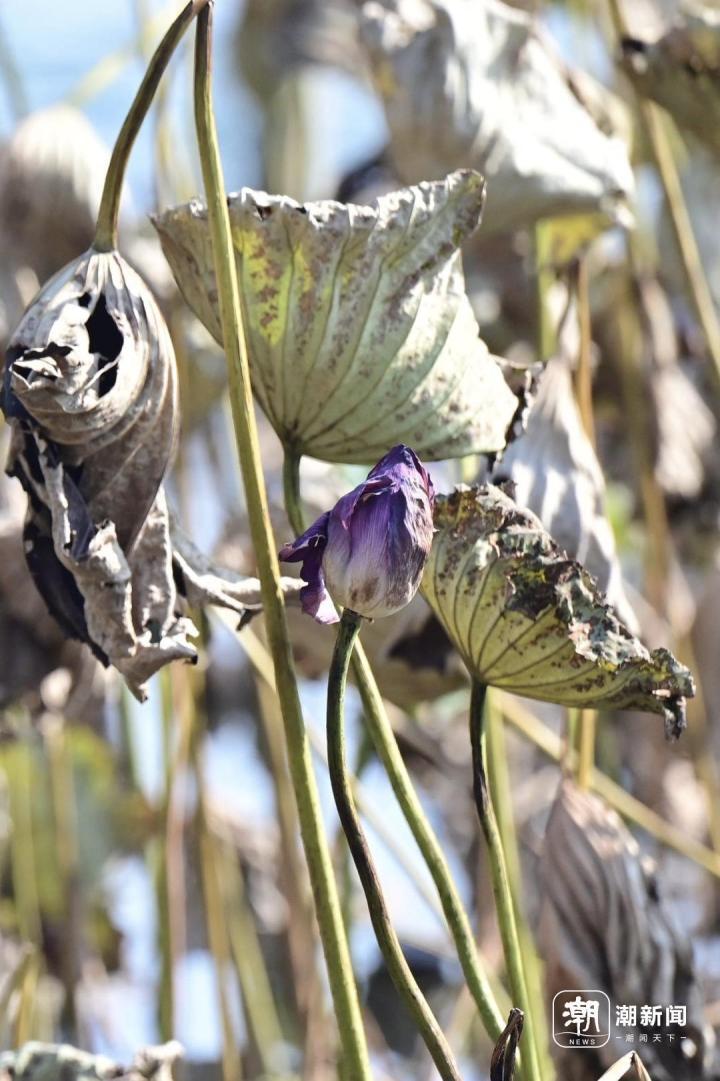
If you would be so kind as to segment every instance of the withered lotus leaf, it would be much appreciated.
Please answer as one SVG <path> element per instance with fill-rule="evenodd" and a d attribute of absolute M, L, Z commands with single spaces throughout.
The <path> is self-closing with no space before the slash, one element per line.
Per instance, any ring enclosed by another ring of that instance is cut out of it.
<path fill-rule="evenodd" d="M 442 181 L 422 184 L 379 197 L 370 207 L 326 201 L 301 205 L 290 199 L 245 189 L 228 199 L 255 394 L 285 446 L 325 461 L 373 463 L 400 441 L 412 446 L 421 458 L 433 460 L 501 449 L 518 403 L 482 340 L 465 290 L 458 247 L 480 223 L 485 187 L 481 176 L 468 170 L 454 173 Z M 222 340 L 207 210 L 198 200 L 164 211 L 155 221 L 163 249 L 186 301 L 218 341 Z"/>
<path fill-rule="evenodd" d="M 558 547 L 533 514 L 518 507 L 500 488 L 491 485 L 459 488 L 451 494 L 437 497 L 435 515 L 436 534 L 420 588 L 471 671 L 478 680 L 529 697 L 573 706 L 644 709 L 664 716 L 667 737 L 678 738 L 685 725 L 685 697 L 695 694 L 691 674 L 665 648 L 649 652 L 619 620 L 598 591 L 595 582 L 583 567 Z"/>
<path fill-rule="evenodd" d="M 542 375 L 536 399 L 529 413 L 526 429 L 507 449 L 492 478 L 495 484 L 506 478 L 513 482 L 515 502 L 535 513 L 556 542 L 583 565 L 597 580 L 608 601 L 633 632 L 637 629 L 637 620 L 625 593 L 611 525 L 605 513 L 605 482 L 601 466 L 585 430 L 576 402 L 569 363 L 563 356 L 556 356 L 549 361 Z"/>
<path fill-rule="evenodd" d="M 390 134 L 389 157 L 398 174 L 406 184 L 437 177 L 462 165 L 482 171 L 488 182 L 488 221 L 483 233 L 516 228 L 549 216 L 597 213 L 610 220 L 629 217 L 627 203 L 634 186 L 627 148 L 619 137 L 605 135 L 572 87 L 572 79 L 541 32 L 536 17 L 498 0 L 370 0 L 362 5 L 360 32 L 367 49 L 373 80 L 383 101 Z"/>
<path fill-rule="evenodd" d="M 624 67 L 640 91 L 653 99 L 670 112 L 684 132 L 689 130 L 716 155 L 720 155 L 720 29 L 720 14 L 712 5 L 678 5 L 686 9 L 677 14 L 671 26 L 655 40 L 642 40 L 632 37 L 625 38 L 622 43 Z"/>
<path fill-rule="evenodd" d="M 561 1004 L 576 993 L 564 989 L 589 987 L 605 993 L 611 1002 L 636 1006 L 640 1031 L 650 1035 L 641 1052 L 654 1081 L 687 1081 L 713 1078 L 712 1060 L 714 1040 L 710 1027 L 705 1025 L 702 982 L 694 964 L 692 943 L 664 891 L 654 863 L 641 849 L 618 815 L 594 794 L 581 790 L 567 778 L 561 785 L 548 822 L 539 868 L 541 899 L 538 921 L 538 946 L 544 965 L 547 996 L 551 1002 L 557 994 Z M 596 1078 L 608 1067 L 607 1079 L 646 1078 L 643 1069 L 626 1070 L 615 1060 L 619 1040 L 624 1040 L 628 1029 L 617 1023 L 614 1010 L 610 1011 L 610 1041 L 579 1056 L 576 1048 L 553 1047 L 559 1077 Z M 686 1025 L 666 1024 L 665 1010 L 661 1027 L 642 1019 L 642 1005 L 677 1002 L 686 1006 Z M 578 1068 L 577 1059 L 589 1058 L 587 1073 Z M 656 1032 L 662 1031 L 666 1039 L 653 1041 Z"/>
<path fill-rule="evenodd" d="M 175 560 L 162 482 L 173 452 L 178 421 L 177 380 L 173 348 L 164 319 L 144 282 L 117 252 L 99 253 L 91 249 L 52 278 L 37 296 L 12 337 L 8 348 L 3 390 L 3 409 L 13 429 L 7 472 L 19 478 L 29 497 L 24 536 L 27 563 L 47 606 L 66 633 L 87 643 L 99 659 L 118 668 L 132 691 L 143 698 L 145 680 L 172 659 L 196 659 L 189 637 L 195 630 L 183 610 L 176 582 L 192 602 L 226 603 L 241 611 L 241 594 L 251 607 L 260 607 L 258 584 L 252 580 L 247 591 L 213 578 L 207 567 L 194 570 L 184 555 Z"/>

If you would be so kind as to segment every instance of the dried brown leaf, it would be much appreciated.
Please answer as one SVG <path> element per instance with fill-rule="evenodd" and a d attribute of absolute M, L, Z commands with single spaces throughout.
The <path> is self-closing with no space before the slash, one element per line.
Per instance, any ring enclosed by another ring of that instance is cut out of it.
<path fill-rule="evenodd" d="M 548 824 L 540 867 L 542 898 L 538 929 L 539 948 L 544 964 L 549 999 L 568 987 L 605 991 L 612 1004 L 636 1005 L 639 1014 L 641 1005 L 686 1005 L 688 1027 L 665 1026 L 664 1012 L 662 1034 L 674 1031 L 675 1041 L 644 1042 L 642 1052 L 655 1081 L 684 1081 L 711 1077 L 706 1059 L 710 1046 L 704 1033 L 701 990 L 694 974 L 691 945 L 662 900 L 656 875 L 619 817 L 596 796 L 580 790 L 569 780 L 563 781 Z M 618 1038 L 624 1039 L 629 1029 L 616 1027 L 611 1010 L 611 1039 L 603 1048 L 555 1049 L 561 1073 L 574 1081 L 589 1081 L 614 1062 Z"/>
<path fill-rule="evenodd" d="M 532 17 L 497 0 L 374 0 L 363 5 L 361 31 L 368 50 L 375 83 L 383 99 L 391 135 L 390 156 L 399 176 L 407 183 L 442 175 L 451 169 L 470 166 L 483 172 L 489 181 L 488 216 L 484 232 L 514 228 L 543 217 L 593 212 L 609 220 L 627 213 L 626 202 L 634 184 L 626 147 L 619 139 L 606 136 L 568 84 L 566 72 Z"/>

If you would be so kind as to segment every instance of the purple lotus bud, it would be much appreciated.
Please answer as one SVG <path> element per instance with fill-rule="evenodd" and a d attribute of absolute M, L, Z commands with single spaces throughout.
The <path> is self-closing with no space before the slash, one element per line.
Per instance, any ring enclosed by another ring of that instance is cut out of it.
<path fill-rule="evenodd" d="M 430 477 L 412 449 L 401 444 L 392 449 L 371 471 L 365 481 L 338 501 L 334 508 L 317 519 L 303 535 L 280 551 L 279 558 L 286 562 L 302 562 L 302 578 L 307 583 L 300 595 L 303 610 L 321 623 L 333 623 L 339 620 L 329 594 L 336 602 L 368 618 L 388 617 L 409 603 L 418 589 L 424 566 L 432 544 L 434 492 Z"/>

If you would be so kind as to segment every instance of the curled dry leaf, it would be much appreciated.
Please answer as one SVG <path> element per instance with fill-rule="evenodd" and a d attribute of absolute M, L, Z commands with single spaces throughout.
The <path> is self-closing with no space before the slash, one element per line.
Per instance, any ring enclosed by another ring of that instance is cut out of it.
<path fill-rule="evenodd" d="M 675 18 L 673 24 L 662 34 L 653 40 L 643 40 L 637 37 L 626 37 L 622 43 L 624 67 L 640 91 L 655 100 L 672 114 L 682 130 L 693 132 L 716 156 L 720 155 L 720 13 L 715 8 L 698 4 Z"/>
<path fill-rule="evenodd" d="M 493 476 L 494 483 L 512 480 L 516 503 L 534 512 L 559 546 L 576 559 L 593 575 L 608 601 L 633 631 L 637 630 L 637 621 L 625 593 L 612 530 L 604 510 L 605 484 L 601 467 L 585 430 L 576 402 L 569 365 L 564 358 L 558 357 L 549 361 L 542 376 L 535 402 L 530 411 L 525 432 L 509 446 Z"/>
<path fill-rule="evenodd" d="M 246 189 L 228 199 L 256 396 L 284 444 L 296 452 L 328 461 L 370 463 L 400 441 L 412 446 L 424 461 L 501 449 L 518 403 L 482 340 L 465 291 L 458 247 L 480 222 L 485 186 L 479 174 L 460 170 L 440 182 L 422 184 L 381 197 L 371 206 L 342 205 L 331 201 L 304 204 Z M 163 212 L 155 222 L 166 255 L 185 299 L 217 340 L 222 340 L 206 207 L 195 201 Z"/>
<path fill-rule="evenodd" d="M 603 1048 L 555 1049 L 561 1076 L 569 1081 L 595 1081 L 602 1069 L 613 1065 L 617 1046 L 616 1035 L 623 1040 L 629 1031 L 650 1033 L 642 1053 L 654 1081 L 687 1081 L 712 1078 L 707 1059 L 712 1055 L 712 1034 L 704 1029 L 702 995 L 694 974 L 691 943 L 681 928 L 677 927 L 660 895 L 660 888 L 652 866 L 640 856 L 639 847 L 618 816 L 596 796 L 578 789 L 570 780 L 563 781 L 549 820 L 540 867 L 542 894 L 537 940 L 544 965 L 549 999 L 568 988 L 590 988 L 606 992 L 611 1003 L 637 1007 L 637 1028 L 617 1027 L 611 1010 L 611 1039 Z M 674 1034 L 675 1040 L 652 1041 L 653 1026 L 642 1021 L 640 1006 L 663 1005 L 661 1024 L 654 1029 Z M 687 1026 L 666 1023 L 664 1007 L 671 1003 L 687 1006 Z"/>
<path fill-rule="evenodd" d="M 3 1052 L 0 1056 L 0 1081 L 52 1081 L 61 1077 L 66 1081 L 173 1081 L 173 1067 L 184 1052 L 181 1046 L 176 1040 L 159 1046 L 143 1048 L 136 1053 L 131 1066 L 124 1067 L 104 1056 L 91 1054 L 68 1045 L 56 1045 L 33 1041 L 24 1045 L 16 1051 Z"/>
<path fill-rule="evenodd" d="M 685 697 L 695 693 L 691 675 L 665 648 L 649 652 L 618 619 L 599 593 L 590 574 L 556 545 L 533 514 L 520 509 L 500 488 L 489 485 L 475 488 L 460 487 L 448 496 L 437 496 L 435 515 L 436 535 L 420 589 L 462 655 L 471 673 L 483 682 L 524 696 L 574 706 L 647 710 L 664 716 L 667 738 L 677 738 L 685 727 Z"/>
<path fill-rule="evenodd" d="M 142 698 L 146 679 L 173 658 L 194 660 L 197 654 L 188 639 L 195 629 L 182 612 L 175 576 L 196 602 L 207 584 L 207 567 L 194 576 L 182 554 L 175 566 L 162 481 L 173 453 L 178 419 L 175 360 L 171 341 L 160 311 L 143 281 L 116 252 L 102 254 L 91 250 L 58 273 L 40 292 L 9 342 L 2 406 L 13 430 L 7 471 L 19 478 L 30 498 L 23 536 L 27 562 L 40 594 L 65 633 L 88 643 L 97 657 L 120 670 L 132 691 Z M 240 610 L 240 593 L 229 599 L 227 583 L 216 583 L 205 599 Z M 251 607 L 260 606 L 254 581 L 248 592 Z"/>
<path fill-rule="evenodd" d="M 489 215 L 484 233 L 517 227 L 547 216 L 597 212 L 611 220 L 627 214 L 626 203 L 634 185 L 627 149 L 620 139 L 605 135 L 568 84 L 567 74 L 530 15 L 495 0 L 374 0 L 363 5 L 361 28 L 377 88 L 384 101 L 391 137 L 390 152 L 395 168 L 406 183 L 438 176 L 461 165 L 477 168 L 487 176 L 489 187 Z"/>
<path fill-rule="evenodd" d="M 79 251 L 84 251 L 92 241 L 109 156 L 109 152 L 83 114 L 68 105 L 58 105 L 31 114 L 18 125 L 6 148 L 0 172 L 0 234 L 3 238 L 3 246 L 17 266 L 30 266 L 42 281 L 72 260 Z"/>
<path fill-rule="evenodd" d="M 490 1068 L 490 1081 L 513 1081 L 518 1046 L 522 1032 L 524 1021 L 524 1013 L 520 1010 L 514 1007 L 510 1012 L 507 1024 L 500 1036 L 493 1051 Z"/>

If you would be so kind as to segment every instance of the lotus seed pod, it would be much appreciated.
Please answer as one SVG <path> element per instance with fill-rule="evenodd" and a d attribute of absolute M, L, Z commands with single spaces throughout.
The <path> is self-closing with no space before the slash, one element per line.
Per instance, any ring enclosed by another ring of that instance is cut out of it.
<path fill-rule="evenodd" d="M 43 282 L 91 244 L 109 156 L 108 150 L 84 115 L 70 106 L 58 105 L 33 113 L 21 122 L 7 145 L 0 175 L 0 232 L 17 265 L 29 265 Z"/>
<path fill-rule="evenodd" d="M 255 394 L 286 448 L 327 461 L 367 463 L 377 460 L 399 441 L 411 446 L 424 461 L 502 449 L 518 403 L 482 340 L 466 294 L 458 248 L 479 224 L 484 198 L 484 180 L 472 171 L 459 171 L 436 183 L 422 184 L 381 197 L 371 206 L 344 205 L 330 201 L 304 204 L 246 189 L 228 199 Z M 163 212 L 155 222 L 166 255 L 185 300 L 219 342 L 222 338 L 207 210 L 195 201 Z"/>

